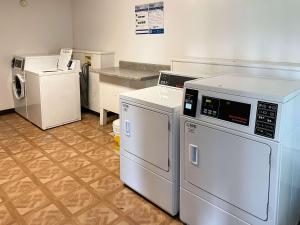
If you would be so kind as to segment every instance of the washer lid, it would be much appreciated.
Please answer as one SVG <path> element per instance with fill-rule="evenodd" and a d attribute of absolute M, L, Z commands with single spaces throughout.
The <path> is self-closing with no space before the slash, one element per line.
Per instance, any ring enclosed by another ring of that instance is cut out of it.
<path fill-rule="evenodd" d="M 120 96 L 121 99 L 126 100 L 140 104 L 141 104 L 159 109 L 168 112 L 180 111 L 182 102 L 183 94 L 183 89 L 179 89 L 166 87 L 162 86 L 155 86 L 153 87 L 147 88 L 129 92 L 125 93 L 122 93 Z"/>
<path fill-rule="evenodd" d="M 206 79 L 191 81 L 185 83 L 185 87 L 188 88 L 201 90 L 212 91 L 221 93 L 253 98 L 282 103 L 287 101 L 296 96 L 300 93 L 300 80 L 288 80 L 267 78 L 250 76 L 242 75 L 244 76 L 237 76 L 229 75 L 227 76 L 223 76 L 213 77 Z"/>

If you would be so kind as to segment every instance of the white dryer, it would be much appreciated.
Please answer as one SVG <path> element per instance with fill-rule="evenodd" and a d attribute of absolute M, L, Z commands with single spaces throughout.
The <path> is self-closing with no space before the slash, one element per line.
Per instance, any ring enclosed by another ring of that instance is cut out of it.
<path fill-rule="evenodd" d="M 58 59 L 58 55 L 48 55 L 46 56 L 17 56 L 13 58 L 12 65 L 12 88 L 14 103 L 15 111 L 19 114 L 25 118 L 28 118 L 27 109 L 27 104 L 25 83 L 26 81 L 25 70 L 36 68 L 45 69 L 53 68 L 56 66 Z"/>
<path fill-rule="evenodd" d="M 181 149 L 180 208 L 180 217 L 182 221 L 190 225 L 296 225 L 300 217 L 300 145 L 299 141 L 300 133 L 300 81 L 269 79 L 256 77 L 234 76 L 220 76 L 202 80 L 186 82 L 185 87 L 183 114 L 180 120 Z"/>
<path fill-rule="evenodd" d="M 120 172 L 121 180 L 127 185 L 163 209 L 172 215 L 177 214 L 179 205 L 179 119 L 183 93 L 183 88 L 184 82 L 195 79 L 195 77 L 185 75 L 175 74 L 171 72 L 161 72 L 157 86 L 121 94 L 120 98 L 121 106 L 121 135 Z"/>

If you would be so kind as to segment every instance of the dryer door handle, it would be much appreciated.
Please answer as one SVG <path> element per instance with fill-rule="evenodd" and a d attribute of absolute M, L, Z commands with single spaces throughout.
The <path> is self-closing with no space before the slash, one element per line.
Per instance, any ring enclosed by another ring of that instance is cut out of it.
<path fill-rule="evenodd" d="M 189 157 L 191 164 L 193 164 L 195 166 L 199 166 L 199 150 L 198 146 L 191 144 L 189 146 Z"/>
<path fill-rule="evenodd" d="M 131 136 L 131 125 L 130 121 L 126 120 L 125 123 L 125 135 L 129 137 Z"/>

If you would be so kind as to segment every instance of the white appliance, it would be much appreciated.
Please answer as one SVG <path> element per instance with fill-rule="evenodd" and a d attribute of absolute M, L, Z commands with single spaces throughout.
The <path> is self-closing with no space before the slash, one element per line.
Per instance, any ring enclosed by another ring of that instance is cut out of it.
<path fill-rule="evenodd" d="M 269 79 L 256 77 L 236 76 L 221 76 L 202 80 L 185 82 L 185 91 L 183 113 L 180 119 L 181 162 L 180 195 L 180 217 L 182 221 L 190 225 L 295 225 L 299 222 L 300 210 L 300 145 L 299 141 L 300 133 L 300 81 L 290 80 Z"/>
<path fill-rule="evenodd" d="M 90 68 L 88 82 L 89 87 L 88 94 L 89 104 L 88 109 L 92 110 L 92 111 L 100 113 L 100 99 L 99 78 L 99 72 L 97 72 L 101 69 L 110 67 L 114 67 L 114 53 L 112 52 L 100 52 L 96 51 L 80 50 L 73 50 L 73 59 L 80 60 L 81 64 L 87 63 L 90 64 Z"/>
<path fill-rule="evenodd" d="M 195 77 L 177 74 L 170 72 L 161 72 L 157 86 L 120 94 L 121 114 L 121 138 L 120 167 L 120 176 L 122 181 L 127 185 L 172 215 L 177 215 L 179 206 L 179 119 L 183 93 L 183 86 L 185 81 L 196 79 Z"/>
<path fill-rule="evenodd" d="M 79 81 L 80 63 L 77 59 L 70 62 L 71 54 L 67 51 L 62 51 L 59 59 L 63 58 L 64 64 L 59 63 L 57 64 L 62 66 L 46 70 L 34 69 L 26 70 L 26 88 L 27 102 L 28 120 L 43 129 L 43 130 L 69 123 L 76 121 L 81 120 L 80 96 Z M 66 54 L 63 57 L 62 54 Z M 63 65 L 67 63 L 69 65 Z"/>
<path fill-rule="evenodd" d="M 17 56 L 13 58 L 12 65 L 12 88 L 14 103 L 15 111 L 19 114 L 25 118 L 28 118 L 27 109 L 26 92 L 25 83 L 26 81 L 25 70 L 32 69 L 52 68 L 56 66 L 58 59 L 58 55 L 49 55 L 45 56 Z"/>

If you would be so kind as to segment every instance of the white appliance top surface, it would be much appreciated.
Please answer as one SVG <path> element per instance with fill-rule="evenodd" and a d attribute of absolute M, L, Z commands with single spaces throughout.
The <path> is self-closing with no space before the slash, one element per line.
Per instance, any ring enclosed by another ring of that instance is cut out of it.
<path fill-rule="evenodd" d="M 229 75 L 227 76 L 223 76 L 213 77 L 206 79 L 200 79 L 192 81 L 186 82 L 185 85 L 188 88 L 210 91 L 247 97 L 265 100 L 277 102 L 285 102 L 291 99 L 296 96 L 300 93 L 300 80 L 290 80 L 274 79 L 258 77 L 248 76 L 237 76 Z"/>
<path fill-rule="evenodd" d="M 63 74 L 78 73 L 81 71 L 71 70 L 59 70 L 56 68 L 48 68 L 50 69 L 42 70 L 30 70 L 25 72 L 29 72 L 37 76 L 50 76 Z"/>
<path fill-rule="evenodd" d="M 75 49 L 74 48 L 73 53 L 83 53 L 88 54 L 103 55 L 107 55 L 114 54 L 114 52 L 99 51 L 87 50 L 81 50 Z"/>
<path fill-rule="evenodd" d="M 151 87 L 121 94 L 121 99 L 123 99 L 149 106 L 155 107 L 156 109 L 160 109 L 165 111 L 172 112 L 181 108 L 183 93 L 183 89 L 169 87 L 159 86 L 153 86 L 155 87 Z"/>
<path fill-rule="evenodd" d="M 27 55 L 17 55 L 14 57 L 28 59 L 34 58 L 33 59 L 38 58 L 42 58 L 53 57 L 57 57 L 58 59 L 59 55 L 52 54 L 46 55 L 48 54 L 43 55 L 37 54 L 29 54 Z"/>
<path fill-rule="evenodd" d="M 279 62 L 259 61 L 248 60 L 232 59 L 212 58 L 202 58 L 190 57 L 188 58 L 181 58 L 173 59 L 172 62 L 176 62 L 195 63 L 201 64 L 220 65 L 230 66 L 247 67 L 257 68 L 274 69 L 294 70 L 299 71 L 300 69 L 300 64 L 298 63 Z"/>

